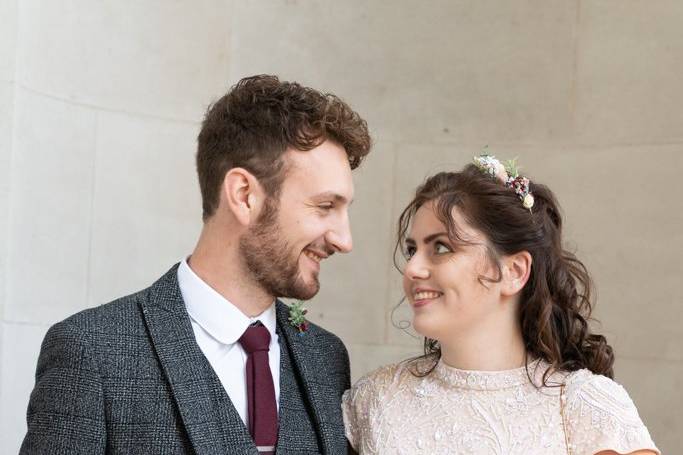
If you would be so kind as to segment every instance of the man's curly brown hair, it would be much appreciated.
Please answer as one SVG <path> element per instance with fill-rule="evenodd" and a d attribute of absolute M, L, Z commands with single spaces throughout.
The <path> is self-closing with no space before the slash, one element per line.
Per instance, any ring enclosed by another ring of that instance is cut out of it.
<path fill-rule="evenodd" d="M 351 169 L 356 169 L 370 150 L 371 142 L 366 122 L 343 101 L 335 95 L 320 92 L 293 82 L 280 81 L 275 75 L 258 75 L 242 79 L 208 109 L 198 137 L 197 168 L 203 203 L 203 219 L 207 220 L 213 215 L 218 207 L 221 188 L 225 175 L 231 168 L 241 167 L 254 174 L 270 197 L 279 197 L 280 187 L 286 175 L 283 155 L 288 148 L 305 151 L 310 150 L 327 140 L 333 140 L 345 149 Z"/>

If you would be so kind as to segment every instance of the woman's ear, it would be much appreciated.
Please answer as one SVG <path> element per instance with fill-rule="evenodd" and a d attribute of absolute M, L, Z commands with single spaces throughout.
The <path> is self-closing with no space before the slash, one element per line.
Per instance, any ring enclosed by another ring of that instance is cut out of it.
<path fill-rule="evenodd" d="M 232 168 L 226 174 L 223 182 L 222 191 L 222 196 L 228 209 L 237 221 L 237 222 L 246 227 L 252 223 L 258 218 L 264 199 L 264 193 L 262 188 L 255 176 L 243 168 Z"/>
<path fill-rule="evenodd" d="M 524 287 L 529 278 L 532 265 L 532 257 L 528 251 L 522 251 L 511 255 L 505 256 L 503 260 L 503 280 L 501 289 L 501 293 L 506 296 L 511 296 L 520 292 Z"/>

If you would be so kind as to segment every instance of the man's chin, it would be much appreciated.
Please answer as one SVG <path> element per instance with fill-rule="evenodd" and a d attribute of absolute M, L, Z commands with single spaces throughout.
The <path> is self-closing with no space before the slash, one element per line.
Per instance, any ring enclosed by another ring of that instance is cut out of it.
<path fill-rule="evenodd" d="M 312 298 L 319 292 L 320 286 L 318 279 L 317 274 L 309 278 L 309 280 L 305 281 L 299 278 L 298 283 L 295 285 L 296 295 L 294 298 L 302 300 L 308 300 Z"/>
<path fill-rule="evenodd" d="M 320 286 L 316 283 L 316 284 L 303 287 L 299 290 L 299 295 L 300 295 L 299 299 L 304 300 L 308 300 L 313 298 L 319 291 Z"/>

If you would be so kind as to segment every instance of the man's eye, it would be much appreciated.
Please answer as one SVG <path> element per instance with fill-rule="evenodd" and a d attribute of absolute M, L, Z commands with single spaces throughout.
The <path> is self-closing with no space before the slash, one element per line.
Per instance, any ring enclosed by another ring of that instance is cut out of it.
<path fill-rule="evenodd" d="M 443 254 L 452 252 L 452 250 L 448 246 L 443 243 L 439 242 L 438 241 L 435 245 L 435 250 L 436 254 Z"/>
<path fill-rule="evenodd" d="M 323 210 L 329 210 L 333 208 L 333 204 L 331 203 L 322 203 L 324 204 L 319 204 L 318 207 L 319 208 Z"/>

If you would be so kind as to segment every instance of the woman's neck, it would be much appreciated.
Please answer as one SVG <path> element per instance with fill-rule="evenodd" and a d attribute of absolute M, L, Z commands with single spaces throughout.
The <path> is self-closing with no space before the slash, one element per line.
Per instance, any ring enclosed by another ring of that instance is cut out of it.
<path fill-rule="evenodd" d="M 526 351 L 520 328 L 512 324 L 507 327 L 480 327 L 452 338 L 439 340 L 441 348 L 441 358 L 446 365 L 463 370 L 498 371 L 514 369 L 524 366 L 527 360 Z"/>

